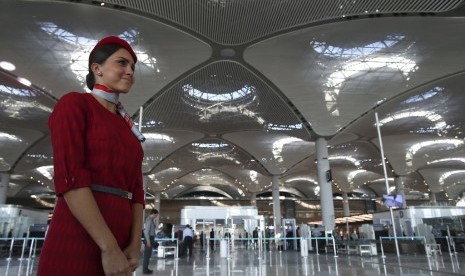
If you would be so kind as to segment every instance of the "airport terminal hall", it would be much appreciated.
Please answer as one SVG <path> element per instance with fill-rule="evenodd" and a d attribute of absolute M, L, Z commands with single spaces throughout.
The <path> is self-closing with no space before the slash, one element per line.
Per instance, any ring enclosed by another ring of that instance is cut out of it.
<path fill-rule="evenodd" d="M 0 131 L 0 275 L 87 275 L 141 275 L 288 276 L 465 275 L 465 0 L 14 0 L 0 0 Z"/>

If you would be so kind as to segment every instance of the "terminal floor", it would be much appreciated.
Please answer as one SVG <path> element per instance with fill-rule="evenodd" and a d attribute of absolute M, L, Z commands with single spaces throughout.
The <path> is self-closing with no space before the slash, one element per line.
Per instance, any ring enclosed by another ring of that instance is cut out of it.
<path fill-rule="evenodd" d="M 383 259 L 380 255 L 374 256 L 340 255 L 336 257 L 332 254 L 315 254 L 309 253 L 308 257 L 301 257 L 298 251 L 265 251 L 260 254 L 259 250 L 240 248 L 231 252 L 230 258 L 221 258 L 218 250 L 212 253 L 211 258 L 207 259 L 205 252 L 194 248 L 192 257 L 182 257 L 178 259 L 169 256 L 165 258 L 158 258 L 155 252 L 151 259 L 150 266 L 154 271 L 153 275 L 168 275 L 173 276 L 196 275 L 221 275 L 270 276 L 274 275 L 291 276 L 314 275 L 339 275 L 343 276 L 350 275 L 363 276 L 386 275 L 430 275 L 434 276 L 445 275 L 465 275 L 465 253 L 461 252 L 456 255 L 445 254 L 431 257 L 423 255 L 402 255 L 398 258 L 395 254 L 387 254 Z M 35 275 L 37 267 L 37 257 L 30 260 L 19 260 L 15 258 L 9 261 L 4 258 L 0 259 L 0 275 Z M 140 266 L 134 275 L 143 275 Z"/>

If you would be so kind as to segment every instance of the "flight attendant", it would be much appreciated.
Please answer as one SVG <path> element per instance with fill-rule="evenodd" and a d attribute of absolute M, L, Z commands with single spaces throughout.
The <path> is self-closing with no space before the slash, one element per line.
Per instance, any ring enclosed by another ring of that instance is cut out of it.
<path fill-rule="evenodd" d="M 56 204 L 53 215 L 41 253 L 38 268 L 38 276 L 61 275 L 130 275 L 138 266 L 141 243 L 142 219 L 144 198 L 141 169 L 143 154 L 141 143 L 145 140 L 133 123 L 119 101 L 119 94 L 128 94 L 135 80 L 134 73 L 137 57 L 131 46 L 126 41 L 114 36 L 108 36 L 99 41 L 90 53 L 88 67 L 89 71 L 86 81 L 91 93 L 69 92 L 58 101 L 49 119 L 49 125 L 54 157 L 54 181 L 56 197 Z"/>

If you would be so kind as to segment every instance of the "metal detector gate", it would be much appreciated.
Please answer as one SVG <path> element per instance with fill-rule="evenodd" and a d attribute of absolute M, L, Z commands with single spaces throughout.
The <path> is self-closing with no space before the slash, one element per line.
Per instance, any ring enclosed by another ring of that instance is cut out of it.
<path fill-rule="evenodd" d="M 292 246 L 292 250 L 297 250 L 296 224 L 296 220 L 294 219 L 282 219 L 282 237 L 285 238 L 289 236 L 290 236 L 294 239 L 285 239 L 284 246 L 284 250 L 288 250 L 288 248 Z"/>

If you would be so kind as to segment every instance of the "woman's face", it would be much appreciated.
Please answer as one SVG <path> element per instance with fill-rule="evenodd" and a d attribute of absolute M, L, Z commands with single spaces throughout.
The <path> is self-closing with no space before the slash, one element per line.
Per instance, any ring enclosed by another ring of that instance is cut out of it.
<path fill-rule="evenodd" d="M 121 48 L 111 55 L 107 59 L 103 64 L 99 65 L 96 74 L 96 83 L 103 85 L 116 92 L 123 93 L 127 93 L 133 85 L 135 81 L 134 73 L 135 65 L 133 58 L 129 52 L 125 49 Z"/>

